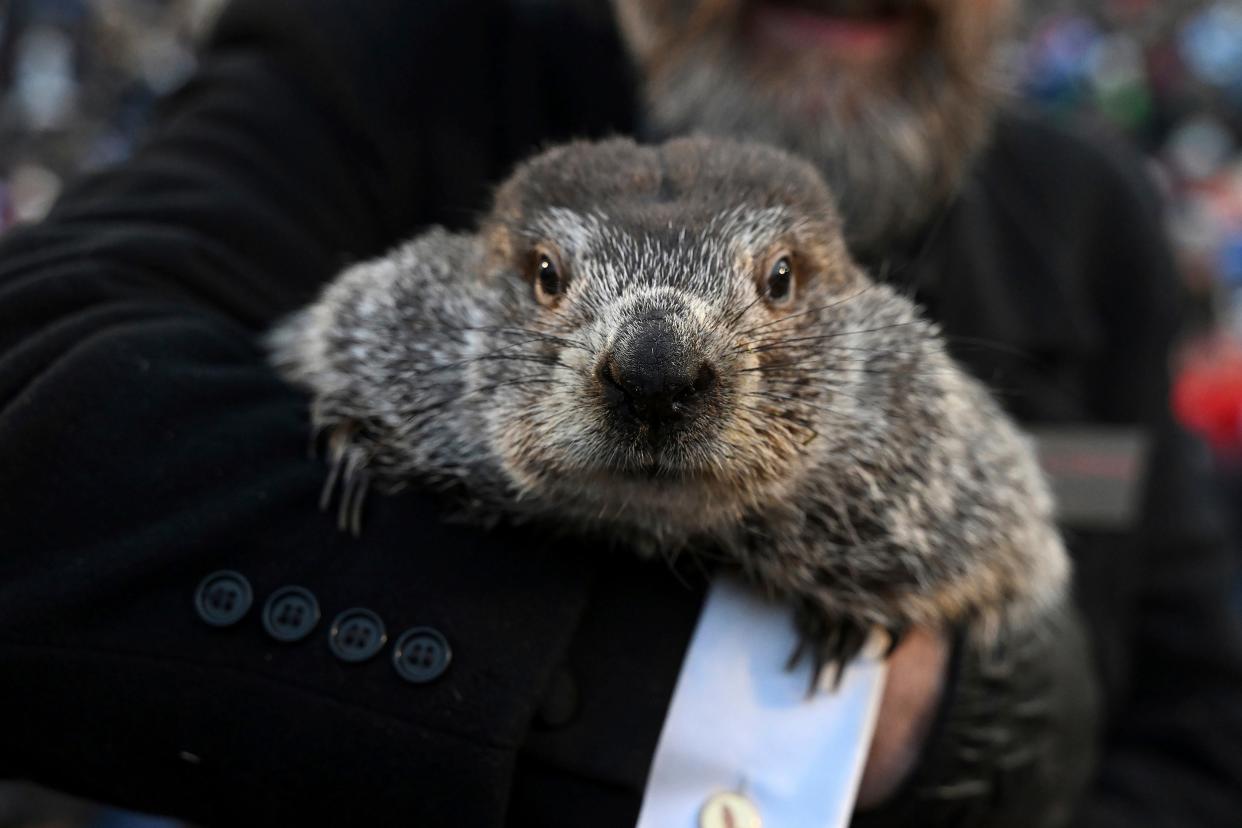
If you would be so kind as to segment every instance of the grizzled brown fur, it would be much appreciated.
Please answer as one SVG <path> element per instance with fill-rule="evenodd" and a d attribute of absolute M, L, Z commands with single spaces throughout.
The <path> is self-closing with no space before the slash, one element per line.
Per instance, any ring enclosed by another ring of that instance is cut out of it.
<path fill-rule="evenodd" d="M 620 537 L 644 554 L 697 554 L 721 560 L 797 610 L 805 640 L 819 663 L 851 657 L 869 628 L 966 623 L 984 635 L 1007 623 L 1024 623 L 1060 603 L 1069 567 L 1052 519 L 1050 499 L 1030 447 L 982 387 L 951 362 L 936 331 L 907 299 L 868 279 L 847 254 L 831 195 L 812 167 L 772 148 L 705 139 L 681 139 L 653 148 L 623 140 L 563 146 L 527 162 L 499 190 L 492 213 L 473 236 L 431 230 L 382 258 L 352 267 L 273 335 L 274 360 L 288 378 L 313 392 L 313 426 L 330 434 L 334 483 L 342 481 L 341 519 L 356 527 L 367 486 L 392 490 L 410 482 L 453 489 L 474 514 L 543 521 L 549 528 Z M 792 273 L 788 289 L 773 276 L 782 266 Z"/>

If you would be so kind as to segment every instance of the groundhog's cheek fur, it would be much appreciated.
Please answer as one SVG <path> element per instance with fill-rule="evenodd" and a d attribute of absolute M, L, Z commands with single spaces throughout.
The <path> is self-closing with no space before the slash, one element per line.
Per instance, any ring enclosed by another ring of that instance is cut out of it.
<path fill-rule="evenodd" d="M 549 389 L 544 386 L 535 386 L 545 393 L 523 394 L 524 399 L 519 406 L 497 406 L 492 416 L 490 438 L 507 474 L 518 492 L 538 492 L 547 487 L 547 480 L 571 474 L 592 457 L 592 448 L 600 445 L 600 437 L 590 425 L 595 421 L 583 410 L 591 406 L 591 402 L 559 388 Z"/>

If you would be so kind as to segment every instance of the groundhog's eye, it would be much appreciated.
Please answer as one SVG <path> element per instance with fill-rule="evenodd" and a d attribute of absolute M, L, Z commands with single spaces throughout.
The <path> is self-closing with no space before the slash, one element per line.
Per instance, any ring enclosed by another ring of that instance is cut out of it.
<path fill-rule="evenodd" d="M 775 259 L 767 276 L 765 285 L 766 295 L 771 303 L 781 305 L 786 304 L 793 299 L 793 268 L 788 255 L 781 255 Z"/>
<path fill-rule="evenodd" d="M 535 298 L 541 305 L 549 306 L 557 302 L 564 289 L 564 278 L 561 266 L 555 253 L 550 250 L 540 248 L 535 251 L 533 263 L 533 289 Z"/>

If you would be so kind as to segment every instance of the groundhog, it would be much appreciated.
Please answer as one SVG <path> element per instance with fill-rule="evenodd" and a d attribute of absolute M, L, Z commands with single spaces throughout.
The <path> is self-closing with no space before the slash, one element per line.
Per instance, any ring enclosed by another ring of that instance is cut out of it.
<path fill-rule="evenodd" d="M 870 278 L 850 259 L 830 191 L 812 166 L 772 147 L 687 137 L 651 147 L 620 139 L 555 147 L 522 165 L 497 191 L 493 208 L 473 235 L 431 229 L 385 256 L 348 268 L 308 308 L 284 322 L 270 337 L 274 363 L 285 377 L 312 392 L 312 427 L 326 438 L 331 466 L 324 502 L 340 487 L 340 521 L 357 532 L 367 488 L 391 491 L 411 483 L 445 489 L 477 520 L 537 521 L 552 530 L 616 539 L 643 555 L 692 556 L 739 573 L 765 592 L 793 606 L 805 653 L 820 667 L 849 661 L 875 627 L 888 631 L 894 644 L 910 624 L 965 628 L 987 639 L 1008 625 L 1031 623 L 1062 603 L 1069 566 L 1031 445 L 986 391 L 947 356 L 945 340 L 909 299 Z"/>

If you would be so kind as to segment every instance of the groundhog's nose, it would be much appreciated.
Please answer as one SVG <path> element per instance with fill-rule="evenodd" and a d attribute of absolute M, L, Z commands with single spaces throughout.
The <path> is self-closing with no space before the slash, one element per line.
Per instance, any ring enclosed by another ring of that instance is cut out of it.
<path fill-rule="evenodd" d="M 663 320 L 643 320 L 626 331 L 600 365 L 600 380 L 608 404 L 620 414 L 655 428 L 671 425 L 696 413 L 706 395 L 716 384 L 716 374 L 709 363 L 688 347 Z"/>

